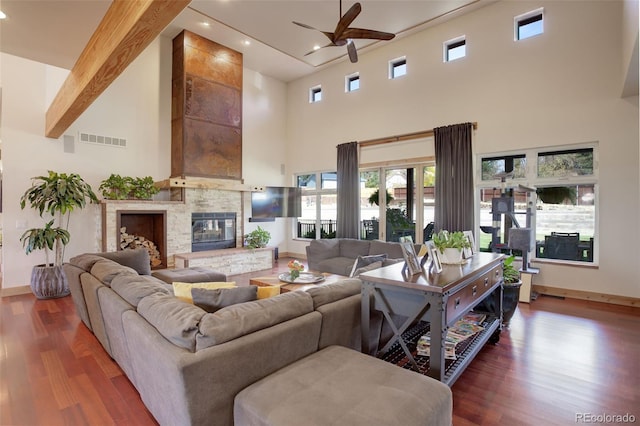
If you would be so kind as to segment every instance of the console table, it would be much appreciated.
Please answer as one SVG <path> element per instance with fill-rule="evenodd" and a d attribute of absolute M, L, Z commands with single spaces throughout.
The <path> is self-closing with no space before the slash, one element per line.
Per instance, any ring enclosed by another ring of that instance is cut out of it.
<path fill-rule="evenodd" d="M 403 333 L 417 321 L 428 321 L 431 333 L 431 347 L 427 374 L 451 386 L 483 346 L 499 329 L 501 322 L 502 278 L 502 263 L 505 256 L 501 254 L 480 252 L 475 254 L 462 265 L 443 265 L 443 271 L 437 274 L 425 270 L 430 264 L 425 265 L 423 273 L 412 276 L 403 271 L 403 263 L 396 264 L 364 273 L 359 277 L 362 281 L 362 352 L 368 352 L 369 345 L 371 308 L 381 311 L 393 330 L 394 336 L 378 353 L 386 353 L 395 342 L 399 343 L 412 366 L 419 371 L 414 357 L 403 338 Z M 494 303 L 485 305 L 496 307 L 495 312 L 488 312 L 488 317 L 484 324 L 485 329 L 473 338 L 467 349 L 445 368 L 444 345 L 447 329 L 482 301 L 490 297 L 494 298 Z M 397 314 L 408 318 L 399 328 L 393 322 L 391 314 Z"/>

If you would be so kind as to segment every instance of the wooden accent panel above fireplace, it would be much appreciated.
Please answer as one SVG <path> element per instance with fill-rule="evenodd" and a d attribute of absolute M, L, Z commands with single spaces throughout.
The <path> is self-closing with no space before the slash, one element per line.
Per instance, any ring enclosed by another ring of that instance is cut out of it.
<path fill-rule="evenodd" d="M 185 30 L 173 39 L 172 114 L 172 128 L 171 177 L 191 176 L 241 180 L 242 176 L 242 75 L 243 60 L 242 54 Z"/>

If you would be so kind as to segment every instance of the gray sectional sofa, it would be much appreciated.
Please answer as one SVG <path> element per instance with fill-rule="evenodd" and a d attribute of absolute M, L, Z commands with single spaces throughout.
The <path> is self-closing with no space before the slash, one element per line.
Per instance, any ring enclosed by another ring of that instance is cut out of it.
<path fill-rule="evenodd" d="M 355 262 L 359 256 L 371 256 L 386 255 L 381 266 L 385 266 L 399 261 L 403 261 L 403 256 L 400 243 L 394 242 L 386 242 L 378 240 L 361 240 L 343 238 L 339 239 L 330 239 L 312 240 L 306 248 L 307 259 L 309 270 L 319 272 L 326 272 L 339 275 L 350 276 L 354 271 L 353 267 Z M 414 247 L 419 251 L 419 246 Z"/>
<path fill-rule="evenodd" d="M 383 386 L 375 389 L 367 383 L 372 361 L 381 373 L 378 379 L 398 375 L 398 383 L 414 384 L 407 391 L 433 394 L 438 402 L 437 407 L 428 409 L 418 404 L 411 410 L 403 409 L 411 420 L 410 424 L 450 424 L 452 406 L 451 393 L 446 386 L 432 379 L 402 369 L 354 350 L 360 348 L 360 280 L 355 278 L 316 287 L 307 292 L 296 291 L 271 298 L 231 305 L 212 314 L 174 297 L 171 285 L 151 275 L 141 274 L 136 270 L 96 254 L 85 254 L 73 258 L 64 267 L 79 314 L 111 357 L 117 362 L 138 391 L 142 400 L 161 425 L 247 424 L 246 418 L 260 418 L 260 424 L 284 424 L 268 414 L 275 406 L 282 413 L 282 402 L 271 397 L 270 384 L 281 390 L 283 380 L 294 383 L 304 362 L 324 363 L 323 359 L 343 359 L 339 363 L 369 370 L 362 376 L 359 386 L 390 402 L 407 398 L 397 389 L 390 390 Z M 304 409 L 295 416 L 306 424 L 323 424 Z M 353 383 L 345 383 L 330 391 L 350 393 Z M 360 406 L 336 407 L 357 417 Z M 307 380 L 321 382 L 320 378 L 312 379 L 314 372 L 307 371 Z M 370 400 L 369 395 L 361 395 L 361 400 Z M 235 399 L 242 392 L 246 397 Z"/>

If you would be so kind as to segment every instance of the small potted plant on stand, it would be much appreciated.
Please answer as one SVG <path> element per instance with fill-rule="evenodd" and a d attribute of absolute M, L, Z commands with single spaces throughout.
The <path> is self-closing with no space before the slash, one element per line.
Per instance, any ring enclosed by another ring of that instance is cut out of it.
<path fill-rule="evenodd" d="M 246 247 L 251 249 L 260 248 L 266 247 L 266 246 L 270 240 L 271 236 L 269 232 L 258 226 L 257 229 L 249 233 L 244 236 Z"/>
<path fill-rule="evenodd" d="M 519 300 L 520 289 L 522 284 L 519 271 L 512 265 L 516 256 L 512 255 L 503 260 L 503 287 L 502 310 L 502 324 L 507 327 L 514 314 L 518 304 Z"/>
<path fill-rule="evenodd" d="M 21 209 L 24 209 L 27 203 L 39 213 L 41 218 L 45 212 L 54 217 L 42 228 L 33 228 L 24 232 L 20 239 L 27 255 L 36 250 L 45 249 L 45 264 L 33 266 L 30 287 L 38 299 L 62 297 L 69 294 L 69 289 L 66 277 L 62 268 L 64 253 L 64 247 L 70 240 L 68 229 L 70 213 L 76 208 L 82 209 L 86 204 L 88 198 L 92 202 L 98 202 L 97 198 L 90 186 L 78 174 L 68 174 L 49 171 L 47 176 L 34 177 L 32 186 L 24 193 L 20 200 Z M 55 259 L 54 263 L 49 263 L 48 250 L 55 250 Z M 58 216 L 58 226 L 54 227 L 56 215 Z"/>
<path fill-rule="evenodd" d="M 450 232 L 445 230 L 441 230 L 432 236 L 432 240 L 436 248 L 442 255 L 441 263 L 450 264 L 458 264 L 462 262 L 463 250 L 471 247 L 470 242 L 462 231 Z"/>

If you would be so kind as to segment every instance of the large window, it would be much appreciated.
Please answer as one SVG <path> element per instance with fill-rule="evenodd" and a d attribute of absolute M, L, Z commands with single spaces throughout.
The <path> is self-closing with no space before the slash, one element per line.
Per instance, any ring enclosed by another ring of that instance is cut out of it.
<path fill-rule="evenodd" d="M 301 212 L 302 216 L 298 219 L 296 236 L 299 238 L 311 239 L 330 238 L 335 238 L 336 232 L 337 197 L 336 188 L 336 172 L 319 172 L 315 173 L 296 175 L 297 186 L 301 188 L 302 193 L 301 202 Z"/>
<path fill-rule="evenodd" d="M 557 150 L 539 149 L 501 155 L 482 156 L 480 160 L 479 201 L 480 234 L 478 239 L 481 250 L 511 250 L 508 246 L 509 230 L 513 227 L 532 227 L 535 241 L 531 245 L 533 257 L 540 261 L 597 263 L 597 230 L 598 186 L 596 162 L 597 146 L 591 145 Z M 503 206 L 506 210 L 505 214 L 494 215 L 495 206 Z"/>

